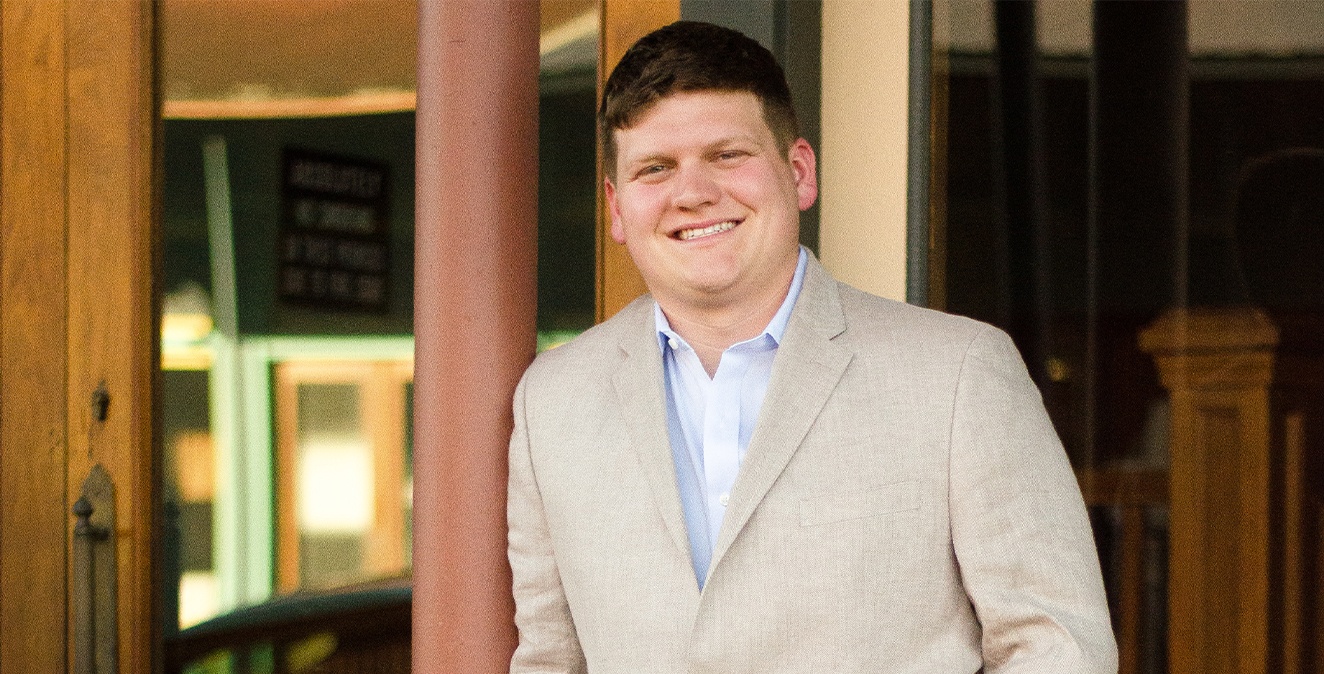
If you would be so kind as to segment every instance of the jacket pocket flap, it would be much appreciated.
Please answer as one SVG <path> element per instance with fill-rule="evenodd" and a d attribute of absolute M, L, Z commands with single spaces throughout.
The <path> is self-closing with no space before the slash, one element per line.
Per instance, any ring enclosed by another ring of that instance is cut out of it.
<path fill-rule="evenodd" d="M 884 485 L 867 489 L 827 495 L 800 500 L 800 517 L 802 526 L 810 526 L 918 509 L 920 504 L 919 482 L 911 481 Z"/>

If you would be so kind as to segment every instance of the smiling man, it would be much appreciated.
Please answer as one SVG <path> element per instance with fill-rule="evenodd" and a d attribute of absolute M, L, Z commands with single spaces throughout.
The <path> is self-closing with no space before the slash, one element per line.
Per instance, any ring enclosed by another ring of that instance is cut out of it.
<path fill-rule="evenodd" d="M 1116 672 L 1116 655 L 1092 537 L 1074 475 L 1011 340 L 991 326 L 874 297 L 837 282 L 798 243 L 799 214 L 817 199 L 814 151 L 799 133 L 784 75 L 769 52 L 739 33 L 707 24 L 680 21 L 642 38 L 623 58 L 606 83 L 600 114 L 613 238 L 626 246 L 651 292 L 571 343 L 540 355 L 516 392 L 510 456 L 509 547 L 520 637 L 511 672 L 678 673 L 1079 673 Z"/>

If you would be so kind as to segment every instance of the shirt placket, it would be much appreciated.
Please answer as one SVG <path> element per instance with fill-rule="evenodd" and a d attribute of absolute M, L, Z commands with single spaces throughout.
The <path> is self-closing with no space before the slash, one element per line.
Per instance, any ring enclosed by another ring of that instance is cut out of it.
<path fill-rule="evenodd" d="M 730 491 L 739 469 L 740 385 L 747 362 L 747 355 L 735 350 L 729 350 L 723 355 L 713 379 L 705 407 L 703 437 L 704 466 L 710 539 L 714 545 L 730 500 Z"/>

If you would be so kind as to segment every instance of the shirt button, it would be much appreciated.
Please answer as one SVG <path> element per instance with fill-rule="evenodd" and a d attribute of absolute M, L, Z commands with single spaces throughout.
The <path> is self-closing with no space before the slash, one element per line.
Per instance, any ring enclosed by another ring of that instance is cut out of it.
<path fill-rule="evenodd" d="M 722 493 L 719 497 L 719 503 L 724 507 L 728 506 L 730 498 L 729 493 Z"/>
<path fill-rule="evenodd" d="M 673 350 L 679 348 L 679 342 L 673 337 L 668 339 L 668 344 Z"/>

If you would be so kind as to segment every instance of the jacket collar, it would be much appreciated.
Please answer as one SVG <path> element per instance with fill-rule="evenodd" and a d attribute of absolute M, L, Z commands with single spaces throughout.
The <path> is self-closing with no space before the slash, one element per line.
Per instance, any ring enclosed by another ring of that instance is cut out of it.
<path fill-rule="evenodd" d="M 826 403 L 853 356 L 851 349 L 835 340 L 847 329 L 837 283 L 811 255 L 801 292 L 775 359 L 767 393 L 744 462 L 739 471 L 713 553 L 708 575 L 711 579 L 725 555 L 773 484 L 784 470 Z"/>
<path fill-rule="evenodd" d="M 830 396 L 852 357 L 852 350 L 834 341 L 847 330 L 837 283 L 816 259 L 809 255 L 803 285 L 780 344 L 762 410 L 732 493 L 709 568 L 710 579 L 727 551 L 779 475 L 783 471 Z M 623 358 L 613 378 L 618 400 L 642 469 L 665 526 L 679 549 L 689 555 L 688 537 L 677 486 L 666 417 L 665 378 L 658 342 L 651 295 L 636 299 L 611 320 L 621 326 L 619 345 Z"/>

